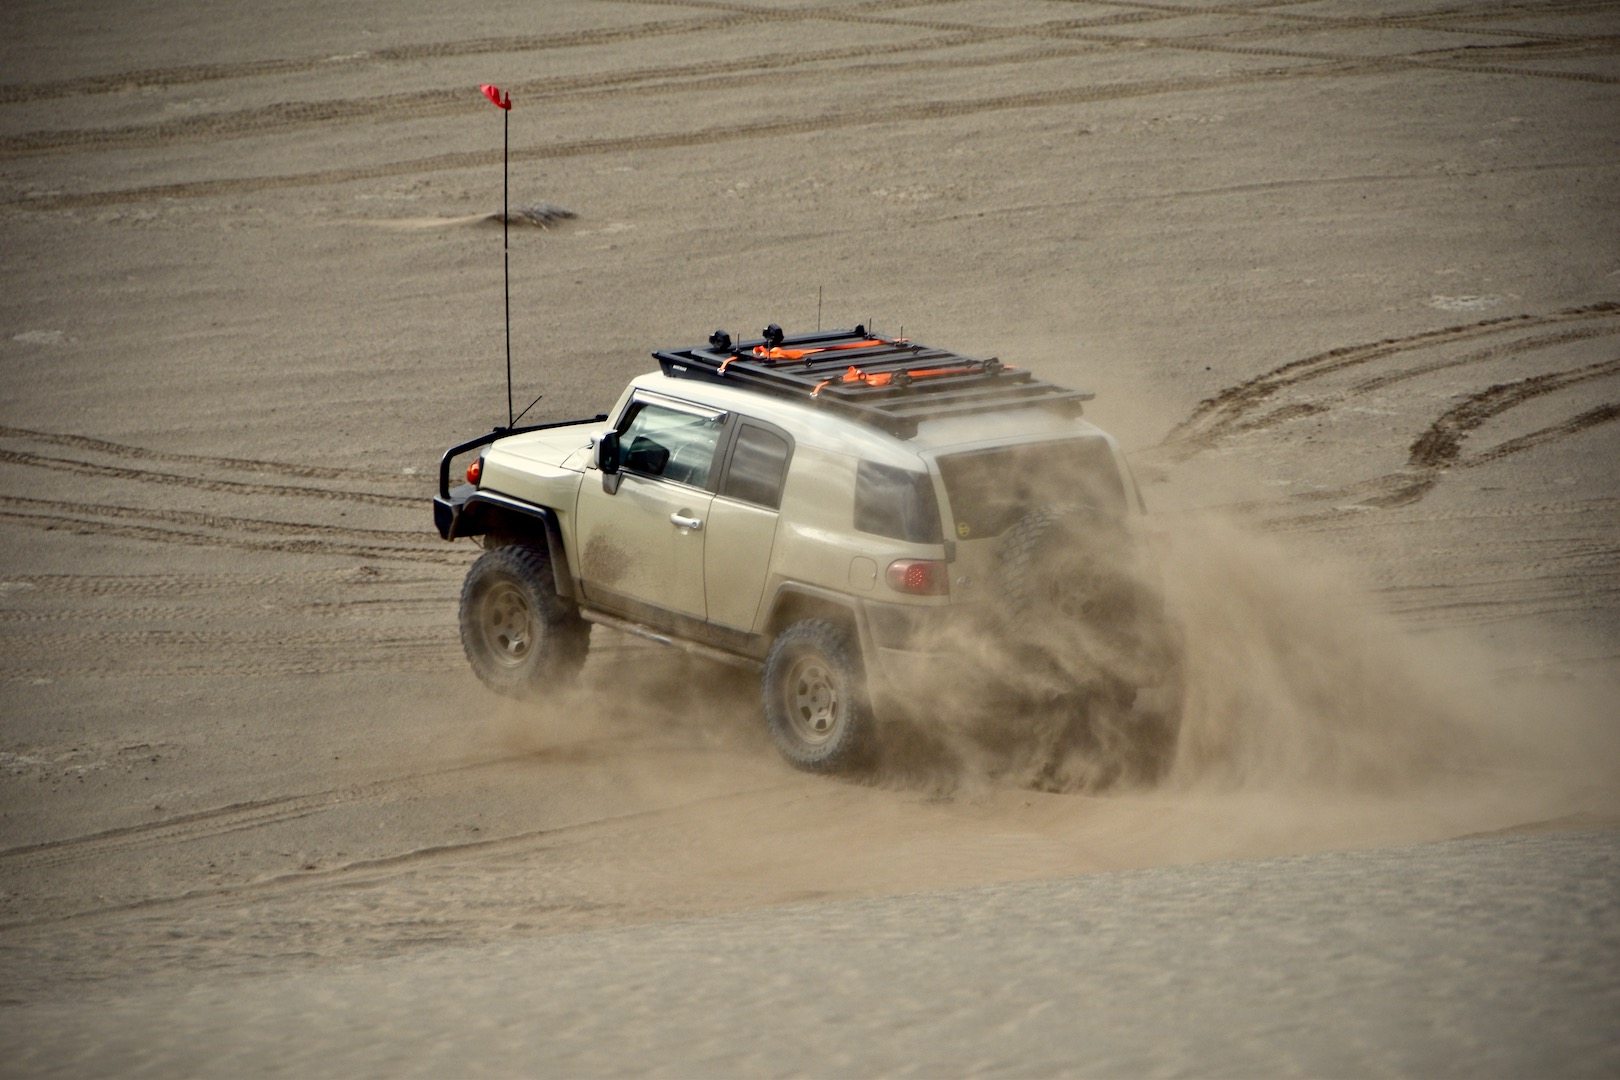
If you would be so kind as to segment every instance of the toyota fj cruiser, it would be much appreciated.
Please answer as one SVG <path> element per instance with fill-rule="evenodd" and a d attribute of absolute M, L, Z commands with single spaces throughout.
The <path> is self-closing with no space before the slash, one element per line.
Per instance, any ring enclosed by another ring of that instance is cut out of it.
<path fill-rule="evenodd" d="M 792 764 L 808 770 L 835 771 L 865 757 L 886 714 L 911 711 L 942 685 L 1042 687 L 1033 697 L 1129 711 L 1138 688 L 1161 682 L 1172 659 L 1157 591 L 1140 568 L 1139 493 L 1114 439 L 1080 417 L 1089 393 L 1063 388 L 1001 363 L 854 330 L 788 335 L 772 324 L 761 339 L 737 342 L 719 330 L 703 346 L 653 353 L 661 369 L 631 380 L 611 412 L 591 419 L 495 431 L 448 449 L 441 462 L 434 516 L 442 538 L 477 537 L 485 549 L 466 576 L 460 604 L 460 636 L 474 672 L 491 690 L 516 697 L 540 693 L 572 677 L 585 661 L 592 622 L 761 671 L 765 715 L 773 742 Z M 463 484 L 450 487 L 452 460 L 477 450 Z"/>

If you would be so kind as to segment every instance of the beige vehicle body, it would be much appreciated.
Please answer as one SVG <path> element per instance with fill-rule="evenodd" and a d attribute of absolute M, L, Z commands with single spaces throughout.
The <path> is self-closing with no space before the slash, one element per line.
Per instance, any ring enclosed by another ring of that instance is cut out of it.
<path fill-rule="evenodd" d="M 555 511 L 571 581 L 566 584 L 582 607 L 637 623 L 661 639 L 673 635 L 747 661 L 763 659 L 775 630 L 814 611 L 850 618 L 856 626 L 869 675 L 899 677 L 924 659 L 907 648 L 926 610 L 973 604 L 995 578 L 995 536 L 958 536 L 939 460 L 950 455 L 1079 439 L 1099 441 L 1117 470 L 1131 513 L 1141 506 L 1114 439 L 1085 420 L 1037 408 L 920 423 L 916 436 L 905 441 L 805 403 L 767 398 L 755 393 L 650 373 L 630 382 L 605 425 L 596 422 L 506 437 L 484 451 L 479 493 Z M 706 469 L 670 477 L 625 468 L 615 489 L 594 458 L 603 431 L 624 433 L 633 415 L 651 408 L 709 419 L 716 427 L 712 455 L 729 430 L 752 425 L 788 438 L 788 452 L 778 505 L 719 490 L 708 474 L 725 474 L 731 461 L 709 459 Z M 910 540 L 856 528 L 857 471 L 865 461 L 926 478 L 951 534 L 934 540 Z M 947 593 L 917 596 L 891 584 L 887 568 L 902 560 L 936 561 L 949 567 Z"/>
<path fill-rule="evenodd" d="M 902 422 L 877 421 L 818 396 L 831 378 L 807 392 L 774 392 L 731 380 L 732 372 L 691 372 L 684 364 L 691 351 L 630 382 L 609 414 L 587 421 L 479 439 L 447 453 L 435 513 L 443 537 L 479 536 L 486 547 L 521 544 L 543 552 L 549 583 L 570 614 L 739 665 L 766 668 L 777 638 L 796 624 L 826 623 L 847 637 L 866 695 L 879 714 L 957 663 L 951 631 L 995 599 L 1001 568 L 1000 538 L 1012 524 L 1042 506 L 1101 502 L 1123 523 L 1141 514 L 1140 497 L 1114 439 L 1079 416 L 1079 393 L 1065 390 L 1057 403 L 998 400 L 989 407 L 926 409 Z M 841 381 L 867 380 L 884 388 L 883 402 L 928 401 L 933 387 L 909 397 L 852 364 Z M 449 490 L 450 458 L 483 447 L 469 485 Z M 953 376 L 968 369 L 951 353 L 953 368 L 914 361 L 910 371 Z"/>

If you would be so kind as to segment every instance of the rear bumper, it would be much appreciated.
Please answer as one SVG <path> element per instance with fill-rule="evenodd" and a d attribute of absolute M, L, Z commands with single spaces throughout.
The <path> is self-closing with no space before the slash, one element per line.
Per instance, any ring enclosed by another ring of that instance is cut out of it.
<path fill-rule="evenodd" d="M 965 605 L 908 605 L 867 603 L 862 609 L 868 684 L 875 697 L 902 704 L 918 702 L 940 692 L 960 693 L 960 685 L 981 682 L 994 636 L 982 612 Z"/>
<path fill-rule="evenodd" d="M 1016 631 L 983 605 L 906 606 L 869 604 L 864 612 L 863 641 L 869 691 L 881 709 L 926 714 L 972 701 L 989 708 L 1018 710 L 1031 701 L 1045 701 L 1118 683 L 1122 672 L 1097 665 L 1099 658 L 1089 653 L 1081 640 L 1055 633 L 1031 639 Z M 1157 679 L 1131 679 L 1132 687 L 1153 685 Z"/>

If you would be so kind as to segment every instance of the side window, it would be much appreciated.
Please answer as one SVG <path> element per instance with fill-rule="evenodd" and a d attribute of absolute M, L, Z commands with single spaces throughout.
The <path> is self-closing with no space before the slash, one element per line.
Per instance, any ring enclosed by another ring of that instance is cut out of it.
<path fill-rule="evenodd" d="M 620 463 L 622 468 L 641 475 L 661 478 L 701 488 L 707 485 L 723 426 L 723 415 L 688 412 L 649 402 L 633 405 L 630 419 L 620 434 Z"/>
<path fill-rule="evenodd" d="M 937 500 L 930 475 L 861 460 L 857 468 L 854 526 L 857 530 L 902 540 L 929 543 L 941 542 L 943 537 Z"/>
<path fill-rule="evenodd" d="M 787 440 L 777 433 L 755 425 L 744 423 L 739 430 L 722 490 L 722 495 L 774 510 L 779 508 L 791 448 Z"/>

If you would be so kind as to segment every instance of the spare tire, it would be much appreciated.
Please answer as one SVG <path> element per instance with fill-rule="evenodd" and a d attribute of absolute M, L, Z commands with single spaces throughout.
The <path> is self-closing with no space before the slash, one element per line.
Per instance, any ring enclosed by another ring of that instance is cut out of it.
<path fill-rule="evenodd" d="M 1075 617 L 1092 617 L 1098 604 L 1105 601 L 1118 574 L 1119 548 L 1127 538 L 1118 521 L 1087 507 L 1057 506 L 1038 509 L 1024 516 L 1002 534 L 997 543 L 1000 593 L 1006 613 L 1017 618 L 1065 613 Z"/>
<path fill-rule="evenodd" d="M 1063 669 L 1075 685 L 1128 701 L 1138 687 L 1159 685 L 1169 674 L 1175 659 L 1175 635 L 1165 615 L 1163 600 L 1151 575 L 1145 571 L 1130 530 L 1117 516 L 1085 506 L 1050 506 L 1030 512 L 1008 529 L 998 541 L 998 586 L 1006 634 L 1027 651 L 1032 647 Z"/>
<path fill-rule="evenodd" d="M 1155 572 L 1145 564 L 1130 529 L 1119 518 L 1090 507 L 1054 506 L 1029 512 L 1002 535 L 997 548 L 1004 638 L 1037 689 L 1038 707 L 1062 709 L 1072 717 L 1062 742 L 1104 767 L 1102 787 L 1117 780 L 1151 784 L 1162 776 L 1173 756 L 1180 726 L 1181 672 L 1179 631 L 1167 614 Z M 1152 687 L 1169 691 L 1158 705 L 1137 703 L 1138 690 Z"/>

